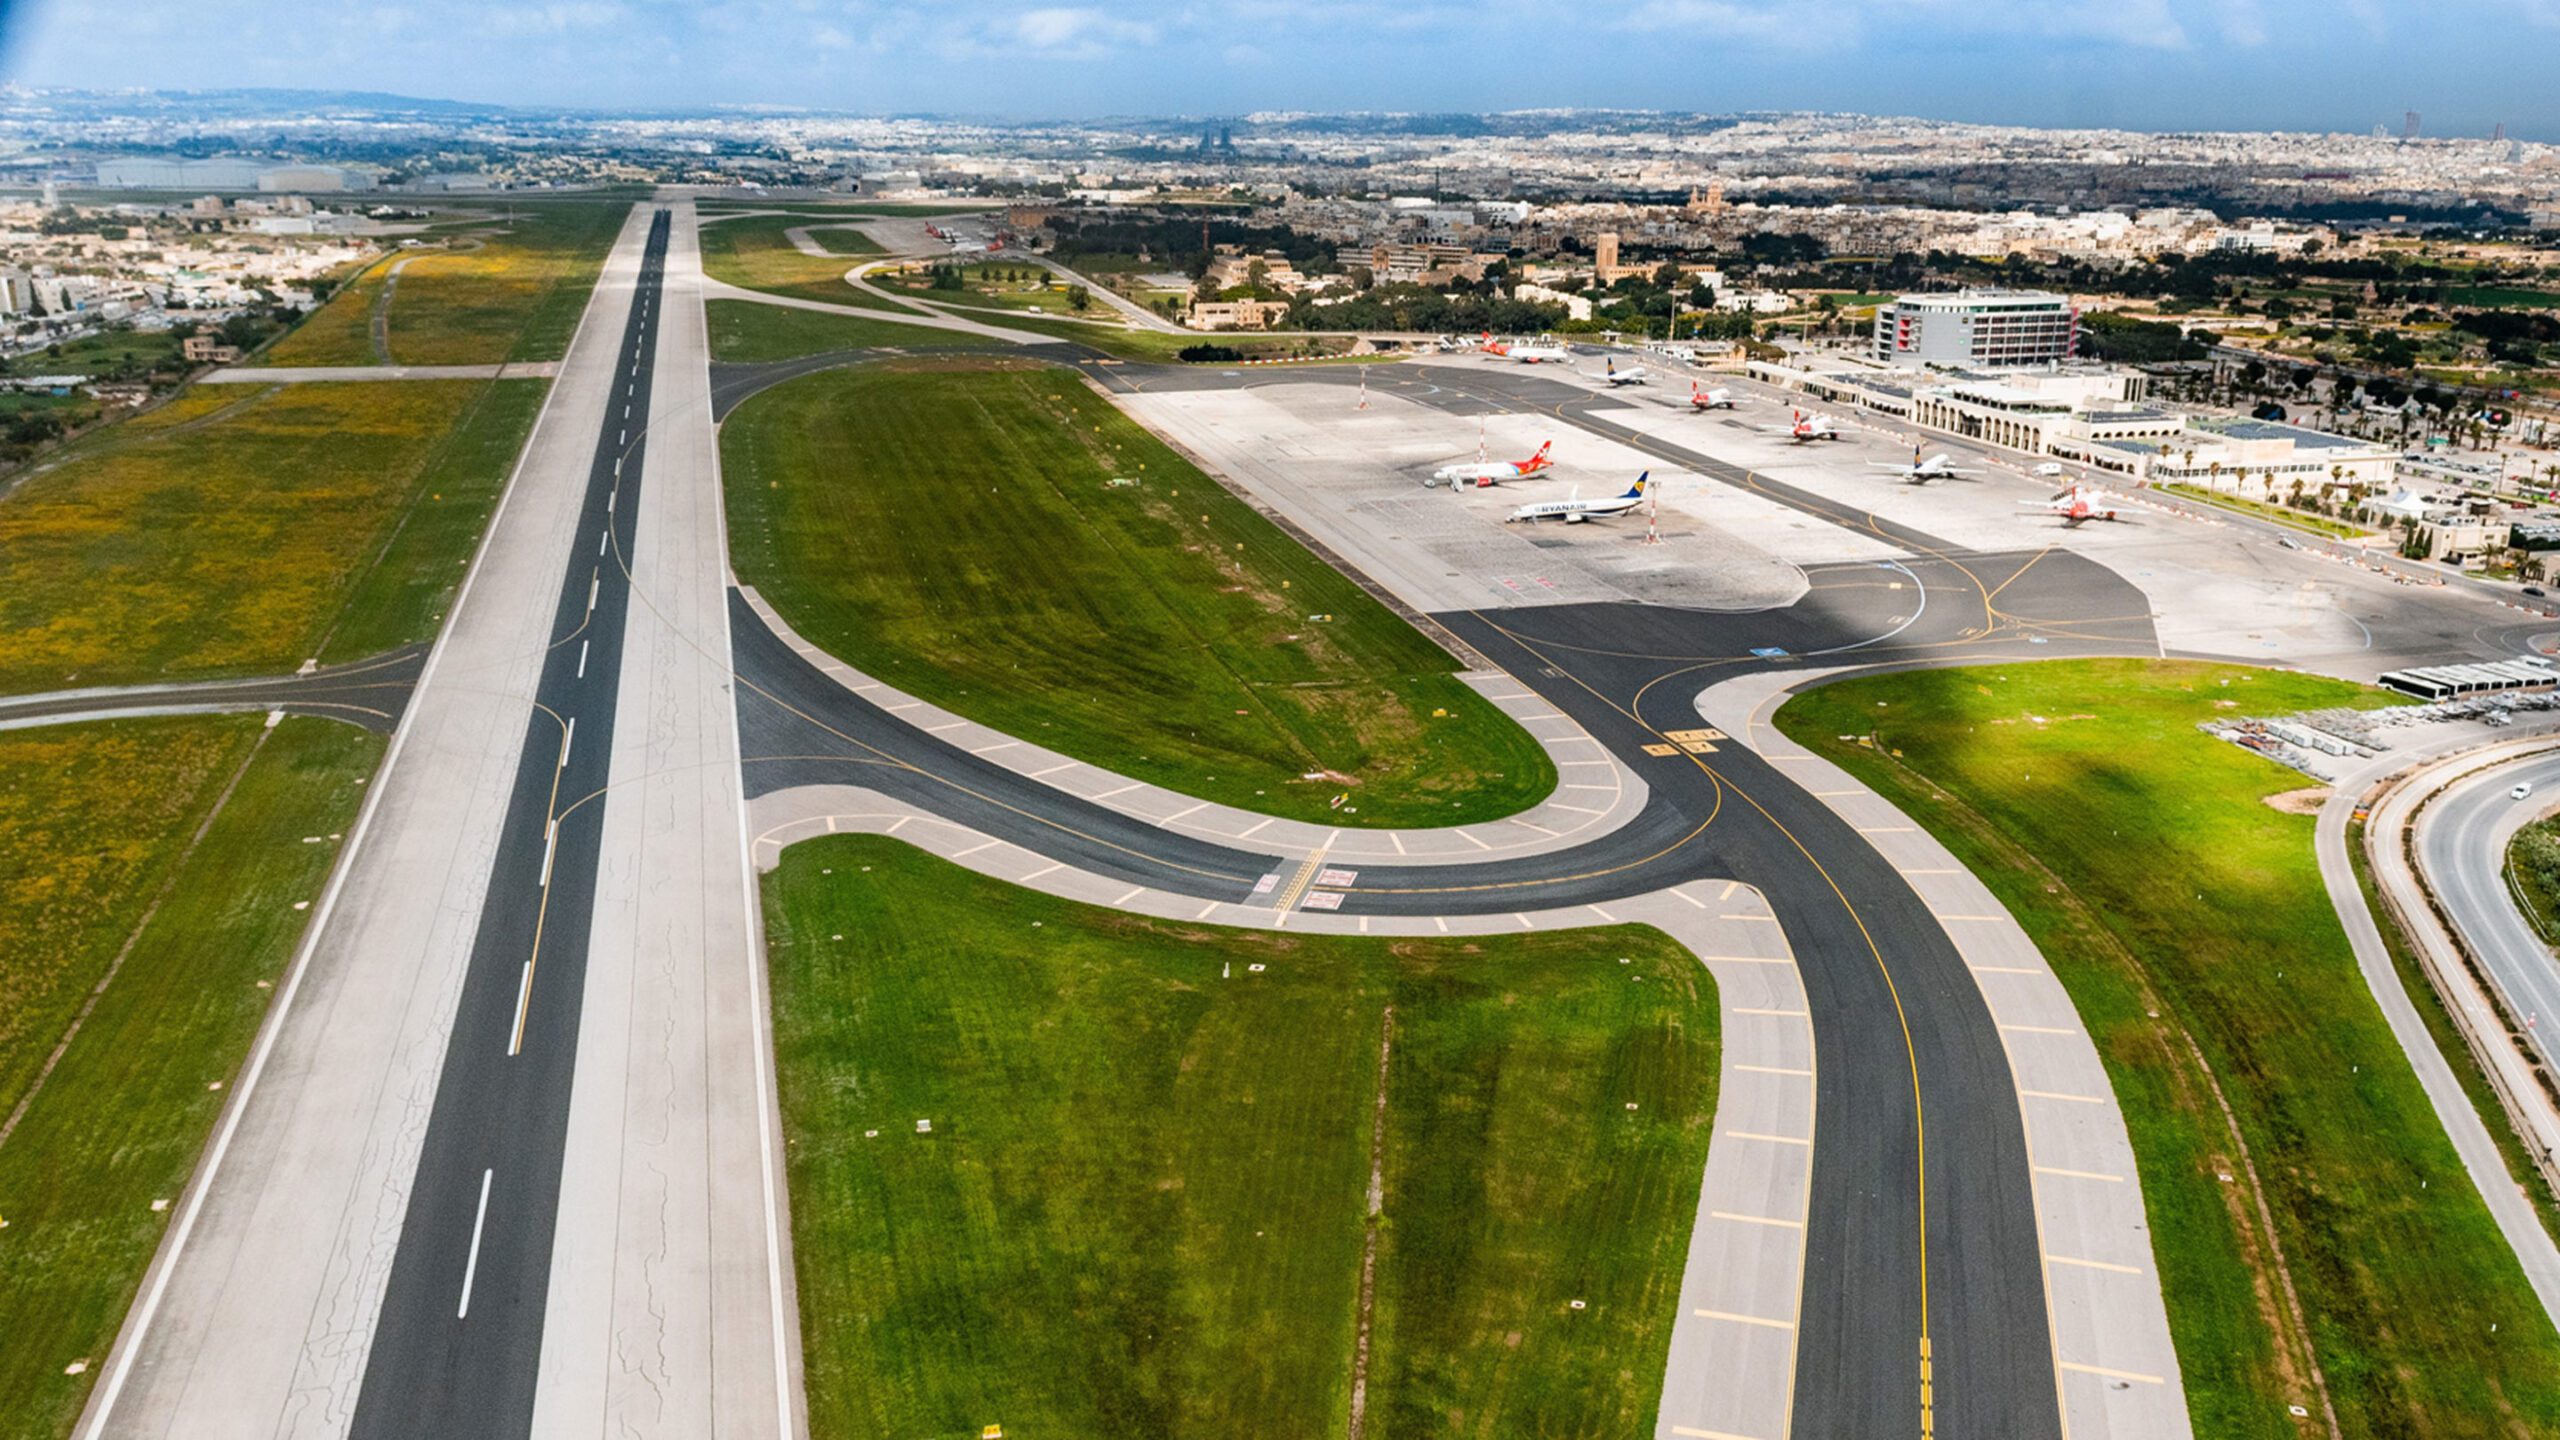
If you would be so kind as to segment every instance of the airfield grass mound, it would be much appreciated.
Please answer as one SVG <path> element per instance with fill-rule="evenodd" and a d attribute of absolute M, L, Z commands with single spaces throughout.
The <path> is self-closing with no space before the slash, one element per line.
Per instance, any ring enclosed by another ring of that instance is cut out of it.
<path fill-rule="evenodd" d="M 891 685 L 1006 732 L 1130 777 L 1248 810 L 1356 825 L 1444 825 L 1496 818 L 1532 805 L 1554 787 L 1554 766 L 1523 729 L 1454 676 L 1455 661 L 1398 617 L 1060 368 L 959 358 L 862 366 L 797 378 L 746 401 L 723 426 L 722 452 L 735 566 L 806 639 Z"/>
<path fill-rule="evenodd" d="M 291 717 L 269 732 L 260 716 L 144 719 L 0 734 L 0 1114 L 26 1108 L 0 1149 L 0 1379 L 0 1440 L 52 1440 L 69 1432 L 146 1271 L 309 915 L 294 906 L 317 899 L 383 748 L 383 738 L 336 722 Z M 94 1003 L 49 1074 L 37 1077 L 94 991 Z"/>
<path fill-rule="evenodd" d="M 831 231 L 820 237 L 823 244 L 841 253 L 824 256 L 805 255 L 787 239 L 786 231 L 813 223 L 808 216 L 746 216 L 701 226 L 698 235 L 702 269 L 711 278 L 746 289 L 864 308 L 903 312 L 910 308 L 855 288 L 844 277 L 862 255 L 880 252 L 856 231 Z M 861 251 L 850 248 L 857 241 L 870 248 Z"/>
<path fill-rule="evenodd" d="M 746 301 L 712 300 L 705 305 L 713 359 L 733 363 L 769 362 L 834 351 L 879 348 L 958 350 L 1007 349 L 1008 342 L 974 334 L 902 323 L 895 320 L 836 315 Z"/>
<path fill-rule="evenodd" d="M 357 654 L 429 635 L 537 409 L 544 382 L 410 381 L 194 388 L 154 411 L 103 433 L 0 503 L 0 693 L 294 669 L 307 656 Z M 329 643 L 342 614 L 344 646 Z"/>
<path fill-rule="evenodd" d="M 1120 1440 L 1207 1435 L 1297 1440 L 1345 1434 L 1360 1302 L 1373 1137 L 1383 1170 L 1365 1428 L 1370 1435 L 1617 1437 L 1651 1432 L 1713 1115 L 1719 1039 L 1713 984 L 1698 961 L 1656 930 L 1630 927 L 1472 939 L 1289 935 L 1151 920 L 1006 886 L 882 837 L 840 836 L 795 845 L 764 887 L 811 1432 L 821 1440 L 980 1433 Z M 1376 1133 L 1382 1044 L 1393 1010 L 1382 1136 Z"/>
<path fill-rule="evenodd" d="M 2317 874 L 2311 816 L 2277 812 L 2264 797 L 2302 785 L 2299 775 L 2198 732 L 2200 720 L 2385 701 L 2380 693 L 2322 679 L 2222 665 L 2108 659 L 1929 671 L 1841 681 L 1791 700 L 1776 717 L 1781 730 L 1846 768 L 1926 826 L 1992 888 L 2051 960 L 2107 1065 L 2137 1153 L 2153 1245 L 2197 1435 L 2296 1437 L 2287 1403 L 2321 1411 L 2283 1294 L 2289 1280 L 2346 1435 L 2500 1436 L 2560 1433 L 2560 1341 L 2477 1194 L 2364 983 Z M 2272 1213 L 2281 1269 L 2257 1216 L 2260 1202 Z"/>

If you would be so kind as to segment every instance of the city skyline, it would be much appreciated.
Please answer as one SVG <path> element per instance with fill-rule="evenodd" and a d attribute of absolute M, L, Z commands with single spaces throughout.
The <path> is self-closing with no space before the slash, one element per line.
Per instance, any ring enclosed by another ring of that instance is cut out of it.
<path fill-rule="evenodd" d="M 1650 0 L 1606 12 L 1534 2 L 1374 12 L 1320 0 L 1258 0 L 1213 11 L 1186 4 L 1044 5 L 966 15 L 904 4 L 752 0 L 697 8 L 613 0 L 290 8 L 53 0 L 21 7 L 10 19 L 0 77 L 29 86 L 201 89 L 248 87 L 368 90 L 494 104 L 628 111 L 763 105 L 870 113 L 925 111 L 1027 120 L 1279 110 L 1493 111 L 1555 107 L 1705 112 L 1814 109 L 2051 128 L 2361 132 L 2419 113 L 2421 134 L 2560 138 L 2560 106 L 2533 72 L 2560 37 L 2560 7 L 2545 0 L 2472 0 L 2419 13 L 2368 3 L 2334 7 L 2303 3 L 1953 4 L 1935 0 L 1838 0 L 1811 8 L 1732 0 Z"/>

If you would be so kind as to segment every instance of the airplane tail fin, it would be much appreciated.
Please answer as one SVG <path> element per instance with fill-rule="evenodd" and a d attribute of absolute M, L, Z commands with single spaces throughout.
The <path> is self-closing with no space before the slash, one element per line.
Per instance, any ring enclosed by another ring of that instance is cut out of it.
<path fill-rule="evenodd" d="M 1649 471 L 1640 474 L 1629 489 L 1621 498 L 1634 499 L 1641 499 L 1649 482 Z"/>
<path fill-rule="evenodd" d="M 1549 454 L 1552 442 L 1543 442 L 1538 449 L 1521 467 L 1524 473 L 1549 467 L 1552 463 Z"/>

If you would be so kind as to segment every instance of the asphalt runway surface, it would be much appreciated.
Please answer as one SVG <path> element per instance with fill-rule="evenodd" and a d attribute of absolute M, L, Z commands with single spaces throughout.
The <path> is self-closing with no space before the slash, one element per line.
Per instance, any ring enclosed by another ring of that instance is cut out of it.
<path fill-rule="evenodd" d="M 566 556 L 555 618 L 504 826 L 350 1432 L 363 1440 L 522 1436 L 530 1434 L 604 808 L 591 800 L 607 782 L 629 592 L 619 554 L 628 552 L 643 461 L 655 332 L 649 310 L 659 292 L 669 223 L 662 214 L 652 231 L 615 365 L 637 367 L 627 417 L 609 411 L 599 434 L 576 534 L 598 538 Z"/>

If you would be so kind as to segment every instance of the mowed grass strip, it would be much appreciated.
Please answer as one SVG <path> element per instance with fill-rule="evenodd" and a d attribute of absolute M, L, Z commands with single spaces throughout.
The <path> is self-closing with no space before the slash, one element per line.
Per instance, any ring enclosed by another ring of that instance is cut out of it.
<path fill-rule="evenodd" d="M 837 254 L 808 256 L 791 243 L 786 232 L 813 223 L 808 216 L 772 216 L 754 215 L 702 224 L 697 232 L 702 268 L 710 278 L 746 289 L 864 308 L 905 312 L 911 308 L 858 289 L 844 279 L 862 255 L 879 253 L 878 247 L 854 231 L 827 231 L 812 237 Z M 849 249 L 857 241 L 869 249 Z"/>
<path fill-rule="evenodd" d="M 439 532 L 452 554 L 410 550 L 383 580 L 392 591 L 459 565 L 486 514 L 486 483 L 507 430 L 522 418 L 521 392 L 514 392 L 459 451 L 448 445 L 493 382 L 408 381 L 286 385 L 242 394 L 233 387 L 202 387 L 117 430 L 21 487 L 0 509 L 0 693 L 292 669 L 315 653 L 422 478 L 443 455 L 484 482 L 475 513 Z M 385 615 L 367 621 L 376 639 L 402 630 Z"/>
<path fill-rule="evenodd" d="M 1554 766 L 1522 728 L 1457 679 L 1449 655 L 1087 388 L 1072 372 L 1054 367 L 957 359 L 860 366 L 795 379 L 748 400 L 723 425 L 722 452 L 735 566 L 805 638 L 890 684 L 1011 734 L 1136 779 L 1248 810 L 1354 825 L 1444 825 L 1496 818 L 1530 806 L 1554 788 Z"/>
<path fill-rule="evenodd" d="M 149 719 L 0 734 L 0 1110 L 16 1110 L 78 1010 L 132 937 L 133 946 L 0 1150 L 0 1388 L 0 1440 L 49 1440 L 67 1433 L 87 1398 L 288 962 L 339 849 L 385 741 L 339 722 L 290 717 L 271 732 L 251 716 Z"/>
<path fill-rule="evenodd" d="M 2362 979 L 2317 873 L 2310 815 L 2279 813 L 2264 798 L 2305 785 L 2302 776 L 2198 732 L 2200 720 L 2387 700 L 2378 692 L 2311 677 L 2184 662 L 2069 660 L 1846 680 L 1795 698 L 1778 713 L 1780 729 L 1845 767 L 1929 828 L 1999 895 L 2053 963 L 2106 1062 L 2135 1147 L 2173 1334 L 2198 1436 L 2298 1436 L 2288 1403 L 2321 1413 L 2281 1287 L 2290 1279 L 2345 1435 L 2481 1437 L 2560 1433 L 2560 1341 L 2467 1176 Z M 2285 1262 L 2279 1271 L 2257 1216 L 2264 1200 Z M 2222 1105 L 2236 1118 L 2248 1159 L 2231 1144 Z M 1872 734 L 1878 749 L 1841 741 Z"/>
<path fill-rule="evenodd" d="M 1012 348 L 1007 341 L 974 334 L 902 323 L 894 320 L 829 314 L 747 301 L 711 300 L 705 305 L 713 359 L 733 363 L 761 363 L 842 350 L 893 348 L 916 350 L 999 350 Z"/>
<path fill-rule="evenodd" d="M 1005 1433 L 1098 1440 L 1209 1435 L 1301 1440 L 1346 1432 L 1383 1026 L 1392 1006 L 1368 1435 L 1620 1437 L 1651 1432 L 1713 1114 L 1718 1053 L 1717 1004 L 1704 967 L 1661 933 L 1636 926 L 1475 939 L 1286 935 L 1153 921 L 1004 885 L 881 837 L 838 836 L 793 846 L 764 886 L 810 1424 L 818 1440 Z"/>

